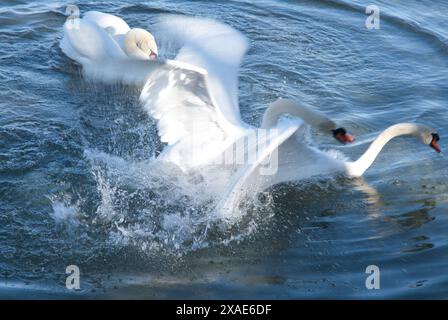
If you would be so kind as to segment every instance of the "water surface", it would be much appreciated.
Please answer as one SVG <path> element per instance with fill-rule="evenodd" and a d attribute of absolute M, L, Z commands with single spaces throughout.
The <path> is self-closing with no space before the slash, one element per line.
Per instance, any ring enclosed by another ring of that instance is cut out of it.
<path fill-rule="evenodd" d="M 62 2 L 4 0 L 0 6 L 0 196 L 0 298 L 102 297 L 108 298 L 448 298 L 448 243 L 446 233 L 448 226 L 448 160 L 412 138 L 399 138 L 389 144 L 363 179 L 327 177 L 276 186 L 260 195 L 256 206 L 248 205 L 243 223 L 226 230 L 204 228 L 212 209 L 194 191 L 186 192 L 181 186 L 189 181 L 167 179 L 155 165 L 154 158 L 163 147 L 158 138 L 155 123 L 138 103 L 139 88 L 96 84 L 82 78 L 79 67 L 64 56 L 59 47 L 66 4 Z M 173 1 L 148 1 L 141 5 L 126 1 L 76 1 L 82 12 L 97 10 L 121 16 L 132 26 L 150 29 L 152 21 L 160 14 L 171 13 L 209 17 L 229 24 L 247 35 L 251 47 L 243 62 L 240 75 L 239 101 L 243 120 L 258 125 L 267 105 L 279 97 L 295 98 L 315 106 L 349 129 L 359 138 L 353 146 L 338 146 L 330 138 L 316 136 L 316 143 L 323 148 L 336 150 L 353 159 L 361 155 L 371 140 L 387 126 L 400 122 L 421 122 L 436 128 L 442 137 L 442 149 L 447 136 L 448 107 L 448 1 L 373 1 L 381 10 L 381 30 L 367 30 L 365 8 L 371 1 Z M 73 263 L 81 268 L 81 290 L 74 293 L 65 288 L 65 267 Z M 365 289 L 365 268 L 373 263 L 381 269 L 381 290 Z"/>

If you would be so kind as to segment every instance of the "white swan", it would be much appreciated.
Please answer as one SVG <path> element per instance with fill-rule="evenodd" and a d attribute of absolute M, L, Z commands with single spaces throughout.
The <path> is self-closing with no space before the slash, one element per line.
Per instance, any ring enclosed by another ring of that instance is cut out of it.
<path fill-rule="evenodd" d="M 166 32 L 188 40 L 183 42 L 176 60 L 196 65 L 207 70 L 209 74 L 200 74 L 179 69 L 168 72 L 158 71 L 152 73 L 144 87 L 140 97 L 141 101 L 150 114 L 158 121 L 159 134 L 162 141 L 168 144 L 159 157 L 175 164 L 186 171 L 218 164 L 228 164 L 225 160 L 227 154 L 234 155 L 230 162 L 240 155 L 246 160 L 252 153 L 257 155 L 250 161 L 246 161 L 237 165 L 228 181 L 213 180 L 210 184 L 220 184 L 218 191 L 223 200 L 218 206 L 221 212 L 234 208 L 244 190 L 254 186 L 259 190 L 281 182 L 302 180 L 313 176 L 332 174 L 339 172 L 352 176 L 361 176 L 373 162 L 383 146 L 392 138 L 401 135 L 413 135 L 418 137 L 425 143 L 440 151 L 437 141 L 439 137 L 431 128 L 417 124 L 399 124 L 384 131 L 359 160 L 354 162 L 346 162 L 336 159 L 329 154 L 307 144 L 302 139 L 298 139 L 307 123 L 321 131 L 333 135 L 341 142 L 350 142 L 354 139 L 342 129 L 337 129 L 334 123 L 320 113 L 305 107 L 291 100 L 279 100 L 268 106 L 260 128 L 276 132 L 268 141 L 262 139 L 242 152 L 238 152 L 245 144 L 245 138 L 253 136 L 257 129 L 245 123 L 241 120 L 237 99 L 237 78 L 239 66 L 247 47 L 245 38 L 238 32 L 229 27 L 216 22 L 183 17 L 172 17 L 158 23 L 159 27 Z M 267 160 L 277 154 L 278 161 L 276 170 L 271 174 L 262 174 L 261 170 L 266 166 Z M 293 119 L 282 119 L 287 114 L 291 115 Z"/>
<path fill-rule="evenodd" d="M 162 141 L 168 143 L 160 157 L 177 165 L 185 171 L 206 165 L 219 163 L 226 153 L 243 139 L 257 135 L 257 128 L 243 122 L 240 115 L 237 96 L 239 65 L 247 48 L 247 42 L 243 35 L 228 26 L 209 20 L 185 17 L 170 16 L 158 22 L 157 27 L 171 38 L 177 37 L 181 43 L 179 53 L 176 57 L 176 61 L 181 61 L 207 70 L 207 75 L 183 69 L 170 70 L 157 70 L 151 74 L 141 93 L 140 99 L 151 115 L 158 120 L 158 129 Z M 341 128 L 337 129 L 334 123 L 318 112 L 294 103 L 289 109 L 285 109 L 285 103 L 275 103 L 268 109 L 269 119 L 284 113 L 290 113 L 321 130 L 333 135 L 341 142 L 350 142 L 352 138 Z M 278 129 L 279 133 L 295 131 L 304 123 L 298 120 L 288 126 L 282 124 Z M 262 127 L 271 125 L 265 120 Z"/>
<path fill-rule="evenodd" d="M 84 75 L 90 78 L 107 82 L 122 82 L 128 84 L 134 84 L 143 85 L 149 75 L 156 67 L 161 66 L 169 69 L 179 67 L 194 70 L 200 73 L 206 73 L 202 69 L 168 60 L 158 59 L 158 47 L 152 34 L 145 30 L 137 28 L 131 29 L 125 21 L 118 17 L 108 14 L 95 11 L 89 11 L 83 15 L 83 18 L 69 18 L 65 23 L 63 29 L 63 37 L 60 44 L 61 49 L 68 57 L 82 65 Z"/>
<path fill-rule="evenodd" d="M 231 216 L 237 204 L 244 195 L 246 189 L 253 191 L 254 186 L 257 190 L 262 190 L 279 183 L 306 179 L 315 176 L 342 173 L 352 177 L 360 177 L 371 166 L 382 149 L 391 139 L 405 135 L 413 136 L 419 139 L 423 144 L 428 145 L 437 152 L 441 153 L 441 148 L 438 142 L 440 137 L 433 129 L 425 125 L 412 123 L 401 123 L 392 126 L 383 131 L 371 144 L 365 153 L 356 161 L 345 161 L 334 158 L 326 153 L 319 150 L 296 139 L 291 131 L 275 144 L 266 148 L 257 163 L 247 164 L 239 169 L 233 176 L 222 195 L 222 199 L 218 207 L 220 213 L 226 216 Z M 278 152 L 278 162 L 277 171 L 272 175 L 260 175 L 260 169 L 264 158 L 271 156 L 274 151 Z M 273 118 L 269 122 L 275 122 Z"/>

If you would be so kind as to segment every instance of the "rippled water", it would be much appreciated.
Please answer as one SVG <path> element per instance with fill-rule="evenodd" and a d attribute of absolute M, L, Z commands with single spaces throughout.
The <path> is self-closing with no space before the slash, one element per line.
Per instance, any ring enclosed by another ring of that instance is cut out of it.
<path fill-rule="evenodd" d="M 168 177 L 153 159 L 163 147 L 158 139 L 155 124 L 138 103 L 140 88 L 94 84 L 80 77 L 80 68 L 64 56 L 59 47 L 66 2 L 3 0 L 0 9 L 0 298 L 32 298 L 65 297 L 159 298 L 448 298 L 448 245 L 446 232 L 448 225 L 448 160 L 411 138 L 400 138 L 389 144 L 363 179 L 328 177 L 277 186 L 261 194 L 255 204 L 248 203 L 243 222 L 223 230 L 216 226 L 207 227 L 212 204 L 195 190 L 186 176 Z M 144 4 L 112 1 L 77 1 L 81 11 L 98 10 L 119 15 L 132 26 L 151 29 L 151 21 L 160 14 L 171 13 L 205 16 L 222 21 L 243 32 L 249 39 L 251 47 L 241 66 L 239 96 L 243 120 L 257 125 L 267 104 L 279 97 L 293 97 L 316 106 L 356 134 L 358 143 L 341 147 L 320 136 L 319 145 L 337 150 L 354 159 L 360 155 L 375 136 L 389 125 L 399 122 L 422 122 L 438 129 L 444 143 L 447 134 L 448 78 L 448 1 L 374 1 L 381 8 L 381 30 L 367 30 L 365 8 L 371 1 L 222 1 L 149 1 Z M 65 267 L 73 263 L 81 268 L 81 290 L 73 294 L 65 288 Z M 365 268 L 373 263 L 381 269 L 381 290 L 365 289 Z"/>

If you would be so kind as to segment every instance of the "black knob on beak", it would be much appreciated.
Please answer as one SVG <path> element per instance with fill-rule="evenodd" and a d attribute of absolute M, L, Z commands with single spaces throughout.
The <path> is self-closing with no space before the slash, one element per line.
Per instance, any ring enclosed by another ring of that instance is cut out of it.
<path fill-rule="evenodd" d="M 430 134 L 432 135 L 434 141 L 435 140 L 437 143 L 440 139 L 440 138 L 439 134 L 435 133 Z"/>
<path fill-rule="evenodd" d="M 432 133 L 432 140 L 430 144 L 431 148 L 433 148 L 436 152 L 441 153 L 441 148 L 438 142 L 440 140 L 440 136 L 436 133 Z"/>

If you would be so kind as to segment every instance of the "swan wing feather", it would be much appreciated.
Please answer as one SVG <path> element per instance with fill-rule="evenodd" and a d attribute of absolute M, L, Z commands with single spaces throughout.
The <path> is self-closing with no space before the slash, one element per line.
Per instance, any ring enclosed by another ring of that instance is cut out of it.
<path fill-rule="evenodd" d="M 220 202 L 217 207 L 217 212 L 224 218 L 230 218 L 238 212 L 236 206 L 240 201 L 248 192 L 254 194 L 277 184 L 287 182 L 298 181 L 315 176 L 331 174 L 332 173 L 345 170 L 345 166 L 344 162 L 334 158 L 326 152 L 320 150 L 306 143 L 304 138 L 306 126 L 302 120 L 298 119 L 281 121 L 275 128 L 275 133 L 268 143 L 257 150 L 257 158 L 255 162 L 246 164 L 238 169 L 227 186 Z M 267 163 L 271 166 L 267 168 L 262 166 Z"/>
<path fill-rule="evenodd" d="M 224 219 L 229 219 L 234 218 L 238 211 L 236 207 L 240 202 L 241 198 L 245 196 L 247 192 L 251 193 L 255 187 L 258 191 L 269 185 L 272 179 L 272 175 L 276 175 L 279 168 L 279 147 L 289 139 L 299 130 L 305 125 L 302 120 L 297 119 L 292 123 L 279 125 L 274 129 L 269 130 L 267 134 L 271 137 L 266 140 L 266 144 L 257 144 L 257 150 L 249 150 L 257 155 L 255 161 L 249 162 L 240 167 L 230 180 L 225 189 L 221 200 L 217 206 L 217 212 Z M 272 167 L 267 170 L 274 170 L 265 175 L 260 174 L 261 167 L 267 164 Z"/>
<path fill-rule="evenodd" d="M 211 97 L 214 101 L 219 112 L 229 121 L 234 124 L 240 125 L 240 114 L 238 104 L 238 75 L 239 67 L 248 47 L 247 39 L 238 31 L 227 25 L 212 20 L 200 18 L 171 15 L 160 17 L 155 27 L 161 35 L 178 42 L 181 47 L 175 59 L 207 70 L 207 85 L 209 88 Z"/>
<path fill-rule="evenodd" d="M 247 48 L 246 39 L 239 32 L 228 26 L 211 20 L 176 16 L 169 16 L 160 19 L 155 27 L 161 38 L 166 38 L 176 42 L 180 48 L 175 60 L 169 60 L 164 67 L 157 70 L 151 74 L 142 91 L 140 99 L 148 111 L 158 122 L 159 135 L 162 141 L 168 144 L 160 156 L 186 170 L 206 164 L 217 157 L 249 127 L 241 121 L 237 100 L 237 85 L 239 64 Z"/>
<path fill-rule="evenodd" d="M 169 60 L 165 65 L 162 65 L 151 73 L 140 95 L 140 100 L 150 115 L 157 120 L 158 132 L 162 142 L 167 143 L 167 145 L 159 157 L 176 164 L 185 171 L 208 163 L 222 153 L 245 129 L 230 123 L 217 112 L 216 105 L 210 96 L 207 84 L 207 72 L 194 66 L 190 67 L 183 62 L 179 64 Z"/>

